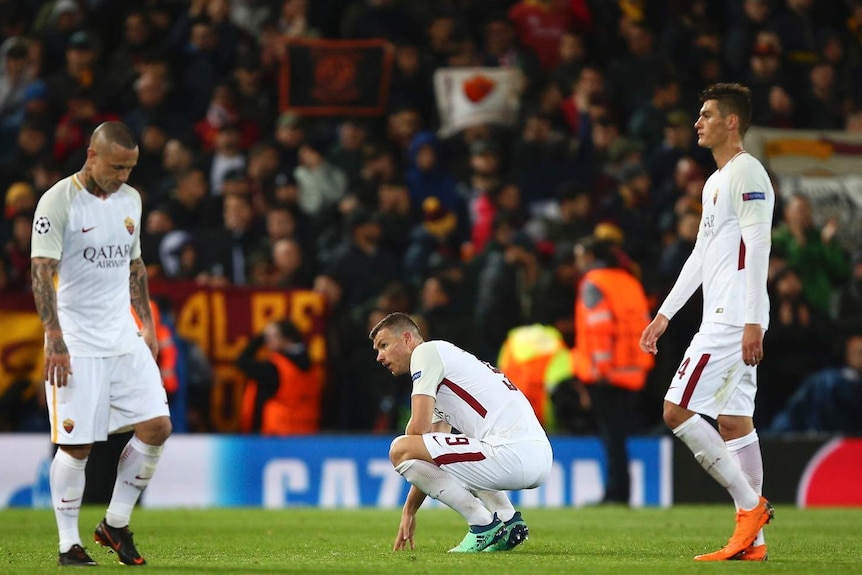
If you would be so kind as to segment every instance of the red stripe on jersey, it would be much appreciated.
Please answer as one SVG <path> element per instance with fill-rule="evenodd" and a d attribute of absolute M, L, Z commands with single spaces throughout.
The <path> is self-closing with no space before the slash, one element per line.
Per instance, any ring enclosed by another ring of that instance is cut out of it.
<path fill-rule="evenodd" d="M 434 458 L 434 462 L 439 465 L 443 465 L 457 463 L 482 461 L 486 458 L 482 452 L 475 452 L 473 453 L 451 453 L 442 455 L 438 457 Z"/>
<path fill-rule="evenodd" d="M 680 403 L 680 407 L 687 408 L 691 397 L 704 369 L 712 354 L 703 354 L 699 360 L 686 386 Z"/>
<path fill-rule="evenodd" d="M 477 399 L 461 387 L 449 380 L 444 378 L 438 386 L 437 391 L 444 385 L 450 388 L 454 393 L 471 407 L 483 418 L 487 415 L 487 411 Z"/>
<path fill-rule="evenodd" d="M 738 261 L 738 270 L 741 270 L 745 268 L 745 261 L 746 247 L 743 240 L 741 238 L 740 243 Z"/>

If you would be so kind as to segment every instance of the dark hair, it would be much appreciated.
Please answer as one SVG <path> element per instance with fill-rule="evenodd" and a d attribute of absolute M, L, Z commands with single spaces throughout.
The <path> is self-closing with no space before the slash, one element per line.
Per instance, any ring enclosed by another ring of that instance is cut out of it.
<path fill-rule="evenodd" d="M 301 333 L 297 327 L 290 320 L 284 319 L 276 323 L 281 336 L 294 342 L 299 343 L 303 342 L 303 338 Z"/>
<path fill-rule="evenodd" d="M 592 254 L 595 259 L 603 262 L 609 266 L 614 267 L 620 267 L 618 253 L 618 246 L 609 240 L 596 238 L 595 236 L 586 236 L 577 241 L 575 245 L 580 247 L 587 253 Z"/>
<path fill-rule="evenodd" d="M 413 319 L 408 314 L 400 312 L 392 312 L 375 325 L 368 337 L 373 341 L 379 332 L 384 329 L 407 331 L 412 331 L 421 338 L 421 331 L 419 327 Z"/>
<path fill-rule="evenodd" d="M 751 123 L 752 114 L 751 93 L 750 88 L 738 83 L 718 83 L 704 89 L 700 95 L 700 102 L 704 103 L 709 100 L 716 100 L 722 116 L 737 115 L 739 119 L 739 134 L 743 137 Z"/>
<path fill-rule="evenodd" d="M 130 129 L 123 123 L 114 121 L 109 121 L 103 123 L 96 127 L 91 138 L 91 142 L 98 137 L 104 138 L 105 141 L 110 144 L 115 144 L 125 149 L 132 150 L 138 146 L 134 135 Z"/>

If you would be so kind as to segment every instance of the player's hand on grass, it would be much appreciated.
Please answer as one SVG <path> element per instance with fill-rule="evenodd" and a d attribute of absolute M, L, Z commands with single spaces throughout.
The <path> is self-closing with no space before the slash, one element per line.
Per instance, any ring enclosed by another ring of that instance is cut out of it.
<path fill-rule="evenodd" d="M 403 514 L 401 520 L 397 536 L 393 546 L 393 551 L 406 550 L 409 542 L 409 549 L 414 550 L 414 535 L 416 523 L 415 515 L 409 515 Z"/>

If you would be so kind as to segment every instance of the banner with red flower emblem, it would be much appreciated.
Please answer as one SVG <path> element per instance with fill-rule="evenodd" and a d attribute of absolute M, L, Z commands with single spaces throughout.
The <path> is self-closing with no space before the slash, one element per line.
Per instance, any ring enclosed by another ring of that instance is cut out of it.
<path fill-rule="evenodd" d="M 286 42 L 285 54 L 281 67 L 279 97 L 280 110 L 305 115 L 327 116 L 334 115 L 379 115 L 384 113 L 388 97 L 392 63 L 392 46 L 384 39 L 349 40 L 291 39 Z"/>
<path fill-rule="evenodd" d="M 522 81 L 521 73 L 517 70 L 504 68 L 441 68 L 434 73 L 434 89 L 440 120 L 439 136 L 446 137 L 467 127 L 483 124 L 510 126 L 516 124 L 520 103 L 519 99 Z"/>

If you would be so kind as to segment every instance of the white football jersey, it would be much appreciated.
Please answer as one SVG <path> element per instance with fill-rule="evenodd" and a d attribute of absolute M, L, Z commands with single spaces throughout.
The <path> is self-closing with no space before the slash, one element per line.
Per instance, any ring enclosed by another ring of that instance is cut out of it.
<path fill-rule="evenodd" d="M 427 341 L 416 347 L 411 357 L 411 371 L 413 383 L 412 395 L 421 394 L 436 398 L 434 422 L 443 420 L 468 437 L 479 439 L 493 445 L 500 445 L 517 441 L 533 439 L 548 440 L 546 435 L 529 402 L 520 390 L 499 370 L 449 342 L 441 341 Z"/>
<path fill-rule="evenodd" d="M 758 160 L 746 152 L 740 152 L 721 169 L 714 172 L 705 183 L 702 198 L 703 212 L 695 249 L 702 255 L 703 321 L 739 326 L 745 326 L 746 287 L 745 260 L 745 247 L 740 230 L 747 226 L 761 223 L 772 224 L 775 199 L 775 193 L 766 171 Z M 766 306 L 759 322 L 766 330 L 769 322 L 769 306 L 765 283 L 761 288 Z"/>
<path fill-rule="evenodd" d="M 138 331 L 130 310 L 130 261 L 140 257 L 140 223 L 142 207 L 140 196 L 134 188 L 123 184 L 118 191 L 103 199 L 88 192 L 74 174 L 61 180 L 47 191 L 39 201 L 34 217 L 31 257 L 43 257 L 59 260 L 57 298 L 59 322 L 70 354 L 85 357 L 104 357 L 124 354 L 132 350 Z"/>

